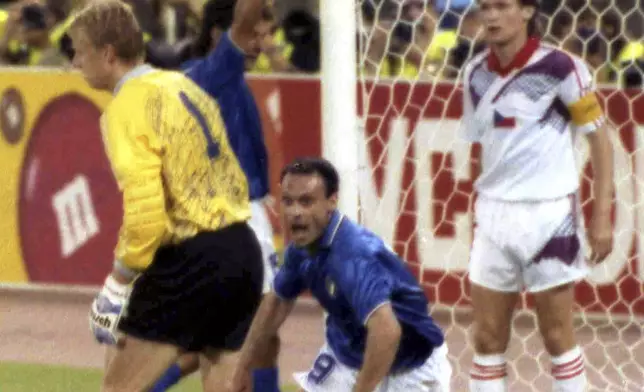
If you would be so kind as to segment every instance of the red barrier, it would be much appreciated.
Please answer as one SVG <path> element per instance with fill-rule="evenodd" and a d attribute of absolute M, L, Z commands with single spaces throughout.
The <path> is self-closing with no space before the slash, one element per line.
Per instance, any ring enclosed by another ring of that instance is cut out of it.
<path fill-rule="evenodd" d="M 460 91 L 449 85 L 430 85 L 385 84 L 361 89 L 360 101 L 369 100 L 365 129 L 360 131 L 364 141 L 360 165 L 365 169 L 358 184 L 342 184 L 361 187 L 361 200 L 366 211 L 378 211 L 363 216 L 369 226 L 394 244 L 395 249 L 408 260 L 412 269 L 424 283 L 431 300 L 449 304 L 465 303 L 467 287 L 464 277 L 471 238 L 471 218 L 468 207 L 472 197 L 472 171 L 476 165 L 477 150 L 457 141 L 455 131 L 460 113 Z M 121 217 L 118 192 L 110 175 L 99 134 L 97 108 L 74 96 L 49 103 L 58 108 L 55 113 L 46 108 L 41 112 L 25 157 L 20 190 L 20 227 L 23 255 L 32 282 L 90 284 L 100 284 L 112 261 L 112 251 Z M 615 219 L 616 245 L 610 259 L 594 270 L 588 281 L 578 286 L 577 301 L 586 310 L 608 310 L 612 312 L 644 314 L 642 283 L 644 279 L 643 237 L 638 234 L 639 222 L 644 222 L 644 209 L 638 203 L 644 176 L 644 156 L 637 124 L 644 124 L 644 96 L 609 90 L 602 92 L 609 118 L 616 126 L 616 192 Z M 313 79 L 252 79 L 251 86 L 259 104 L 271 158 L 271 180 L 273 193 L 278 190 L 278 174 L 283 164 L 298 156 L 319 155 L 321 151 L 320 83 Z M 590 168 L 586 151 L 582 147 L 581 162 L 585 174 L 581 193 L 586 217 L 590 215 Z"/>

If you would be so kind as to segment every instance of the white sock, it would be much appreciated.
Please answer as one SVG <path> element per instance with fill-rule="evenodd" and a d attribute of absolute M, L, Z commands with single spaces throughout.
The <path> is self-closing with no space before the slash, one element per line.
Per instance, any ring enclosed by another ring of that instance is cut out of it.
<path fill-rule="evenodd" d="M 507 392 L 507 375 L 505 358 L 502 354 L 488 355 L 484 355 L 474 354 L 473 363 L 470 373 L 470 392 Z"/>
<path fill-rule="evenodd" d="M 551 373 L 554 379 L 553 384 L 553 392 L 582 392 L 586 390 L 586 379 L 584 365 L 584 361 L 581 349 L 577 346 L 569 351 L 557 357 L 551 357 L 552 367 Z"/>

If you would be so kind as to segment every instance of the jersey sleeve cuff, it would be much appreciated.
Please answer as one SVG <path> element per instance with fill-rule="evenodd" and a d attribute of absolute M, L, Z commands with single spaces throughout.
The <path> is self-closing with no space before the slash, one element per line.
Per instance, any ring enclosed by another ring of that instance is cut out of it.
<path fill-rule="evenodd" d="M 290 297 L 279 292 L 277 289 L 273 288 L 273 293 L 280 299 L 284 301 L 293 301 L 299 296 L 297 295 Z"/>
<path fill-rule="evenodd" d="M 378 309 L 387 304 L 389 304 L 392 302 L 388 299 L 377 304 L 366 316 L 363 321 L 363 325 L 366 326 L 370 318 Z"/>
<path fill-rule="evenodd" d="M 576 130 L 585 134 L 591 133 L 596 131 L 604 125 L 606 121 L 606 117 L 602 116 L 597 119 L 593 121 L 586 124 L 579 126 L 575 126 Z"/>

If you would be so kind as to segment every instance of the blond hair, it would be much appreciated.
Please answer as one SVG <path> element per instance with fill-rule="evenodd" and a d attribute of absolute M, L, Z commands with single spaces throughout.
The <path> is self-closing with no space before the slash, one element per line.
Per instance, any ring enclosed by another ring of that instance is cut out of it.
<path fill-rule="evenodd" d="M 102 48 L 108 45 L 113 46 L 116 56 L 123 61 L 134 61 L 144 56 L 145 49 L 142 31 L 129 5 L 119 0 L 94 0 L 76 14 L 70 28 L 71 35 L 80 30 L 96 48 Z"/>

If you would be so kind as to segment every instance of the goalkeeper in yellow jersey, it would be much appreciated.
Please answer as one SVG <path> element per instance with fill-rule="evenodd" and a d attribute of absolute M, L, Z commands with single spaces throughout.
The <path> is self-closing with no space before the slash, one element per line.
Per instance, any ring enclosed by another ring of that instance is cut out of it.
<path fill-rule="evenodd" d="M 101 124 L 106 150 L 123 197 L 123 221 L 115 256 L 117 262 L 92 306 L 90 324 L 98 341 L 117 345 L 114 356 L 107 365 L 103 391 L 148 391 L 162 373 L 184 352 L 199 352 L 205 391 L 214 391 L 222 386 L 246 334 L 261 297 L 263 278 L 261 250 L 255 236 L 246 222 L 250 216 L 248 186 L 243 172 L 231 148 L 215 101 L 181 73 L 157 70 L 143 63 L 144 47 L 141 31 L 128 6 L 117 0 L 92 1 L 77 17 L 69 30 L 75 53 L 74 64 L 94 88 L 114 92 L 114 98 L 103 114 Z"/>

